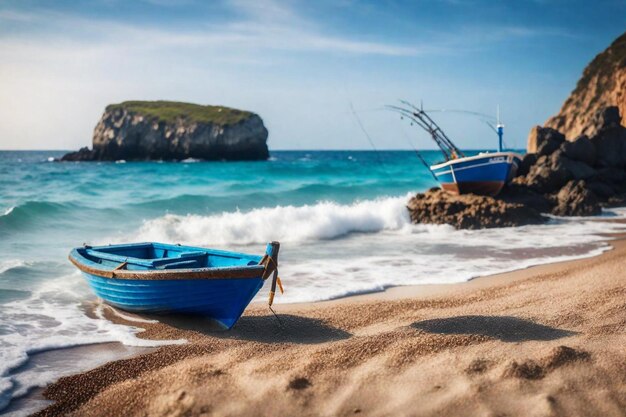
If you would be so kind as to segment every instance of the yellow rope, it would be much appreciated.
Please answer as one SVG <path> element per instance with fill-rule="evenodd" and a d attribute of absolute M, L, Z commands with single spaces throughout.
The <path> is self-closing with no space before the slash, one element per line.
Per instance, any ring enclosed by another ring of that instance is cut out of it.
<path fill-rule="evenodd" d="M 265 265 L 266 269 L 271 261 L 274 266 L 274 274 L 278 274 L 278 266 L 270 256 L 266 256 Z M 280 277 L 276 276 L 276 281 L 280 290 L 281 294 L 284 294 L 284 289 Z M 268 303 L 271 308 L 272 305 L 274 300 L 275 294 L 275 292 L 270 290 Z"/>

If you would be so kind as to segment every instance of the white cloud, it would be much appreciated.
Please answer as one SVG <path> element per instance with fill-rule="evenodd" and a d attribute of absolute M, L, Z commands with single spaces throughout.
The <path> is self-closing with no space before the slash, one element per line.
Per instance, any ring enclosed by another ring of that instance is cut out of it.
<path fill-rule="evenodd" d="M 29 13 L 8 11 L 0 11 L 0 20 L 9 20 L 35 23 L 39 25 L 29 36 L 39 39 L 64 38 L 70 36 L 77 41 L 94 44 L 114 40 L 147 48 L 157 49 L 172 46 L 194 48 L 198 47 L 228 49 L 236 47 L 260 49 L 294 51 L 315 51 L 337 53 L 401 56 L 413 56 L 437 50 L 426 43 L 420 46 L 405 45 L 389 42 L 365 41 L 329 34 L 282 4 L 272 1 L 258 1 L 236 0 L 230 5 L 242 16 L 242 20 L 220 24 L 212 24 L 191 29 L 158 27 L 147 25 L 133 25 L 102 19 L 93 19 L 42 10 Z"/>
<path fill-rule="evenodd" d="M 337 76 L 324 60 L 329 56 L 334 57 L 393 59 L 414 60 L 431 54 L 467 54 L 470 49 L 505 39 L 534 36 L 534 32 L 518 28 L 460 28 L 457 33 L 433 33 L 409 44 L 372 37 L 362 39 L 343 35 L 303 16 L 286 2 L 238 0 L 226 4 L 237 19 L 221 22 L 211 22 L 183 28 L 164 25 L 132 24 L 121 21 L 67 14 L 41 9 L 32 11 L 0 10 L 0 148 L 73 148 L 90 143 L 93 128 L 106 104 L 129 99 L 168 99 L 229 105 L 261 112 L 273 132 L 270 141 L 280 135 L 283 148 L 294 142 L 294 132 L 307 131 L 310 143 L 317 143 L 319 137 L 348 134 L 350 122 L 342 115 L 332 122 L 327 122 L 342 104 L 338 102 L 337 88 L 348 75 Z M 370 101 L 379 105 L 387 96 L 404 95 L 407 80 L 399 80 L 396 90 L 388 76 L 385 84 L 377 84 L 376 68 L 358 67 L 359 71 L 369 71 L 370 77 L 352 90 L 371 89 Z M 326 115 L 327 124 L 310 117 L 312 108 L 318 108 L 317 115 Z M 2 22 L 9 22 L 20 30 L 3 31 Z M 314 71 L 307 68 L 307 60 L 320 63 Z"/>

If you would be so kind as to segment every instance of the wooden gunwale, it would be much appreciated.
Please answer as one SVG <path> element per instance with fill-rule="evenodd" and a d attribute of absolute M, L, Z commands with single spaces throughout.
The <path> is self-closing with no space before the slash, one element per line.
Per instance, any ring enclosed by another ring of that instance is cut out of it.
<path fill-rule="evenodd" d="M 257 265 L 228 268 L 203 268 L 172 270 L 124 270 L 126 269 L 113 270 L 97 268 L 82 264 L 70 254 L 68 258 L 78 269 L 85 273 L 105 278 L 135 280 L 175 280 L 198 279 L 261 279 L 262 275 L 266 268 L 264 265 Z"/>

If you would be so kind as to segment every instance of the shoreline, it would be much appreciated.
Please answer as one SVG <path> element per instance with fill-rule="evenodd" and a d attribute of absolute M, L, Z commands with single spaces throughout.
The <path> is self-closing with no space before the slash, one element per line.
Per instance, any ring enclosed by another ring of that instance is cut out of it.
<path fill-rule="evenodd" d="M 109 362 L 135 356 L 155 350 L 155 348 L 127 346 L 120 342 L 105 342 L 59 348 L 34 353 L 25 364 L 13 369 L 12 374 L 18 375 L 37 368 L 49 368 L 66 369 L 58 379 L 78 373 L 87 371 L 103 365 Z M 21 415 L 27 415 L 38 411 L 53 403 L 44 396 L 45 387 L 39 386 L 34 386 L 27 389 L 24 394 L 11 400 L 8 406 L 0 411 L 2 415 L 9 417 Z M 21 378 L 27 378 L 26 374 Z M 30 375 L 35 378 L 38 375 Z"/>
<path fill-rule="evenodd" d="M 608 265 L 623 265 L 626 254 L 626 234 L 619 234 L 606 241 L 613 249 L 592 257 L 534 266 L 510 272 L 481 277 L 460 283 L 392 287 L 380 292 L 348 296 L 333 300 L 308 303 L 278 304 L 275 309 L 281 321 L 280 325 L 262 303 L 252 303 L 238 325 L 229 332 L 215 332 L 204 320 L 170 317 L 160 323 L 142 325 L 147 330 L 138 336 L 148 339 L 188 339 L 187 345 L 161 347 L 150 353 L 108 363 L 96 369 L 61 379 L 45 389 L 46 396 L 57 402 L 35 415 L 64 415 L 73 410 L 79 410 L 76 415 L 97 415 L 98 407 L 113 402 L 119 413 L 133 415 L 131 406 L 140 399 L 142 387 L 158 388 L 158 380 L 166 375 L 178 381 L 168 392 L 166 405 L 156 395 L 145 398 L 155 415 L 166 415 L 181 407 L 192 415 L 201 415 L 203 410 L 216 404 L 203 404 L 201 399 L 189 393 L 204 389 L 213 392 L 209 382 L 225 377 L 250 382 L 250 367 L 261 379 L 269 377 L 274 394 L 290 397 L 292 401 L 278 401 L 282 405 L 273 411 L 302 415 L 300 394 L 325 402 L 332 398 L 330 391 L 346 389 L 341 373 L 323 364 L 330 362 L 346 367 L 345 374 L 355 379 L 353 368 L 360 368 L 359 357 L 367 364 L 384 358 L 392 363 L 376 370 L 376 375 L 398 367 L 402 372 L 424 363 L 424 359 L 453 355 L 455 361 L 483 345 L 508 343 L 498 339 L 497 331 L 483 334 L 470 321 L 456 324 L 461 327 L 453 333 L 430 331 L 413 319 L 430 317 L 431 322 L 450 310 L 462 310 L 483 300 L 493 302 L 492 294 L 504 294 L 516 287 L 550 286 L 548 293 L 560 290 L 549 285 L 552 280 L 565 280 L 583 270 L 595 275 Z M 541 312 L 525 310 L 523 304 L 532 300 L 517 296 L 519 314 L 508 315 L 494 326 L 498 329 L 520 326 L 530 333 L 549 334 L 548 339 L 517 340 L 516 344 L 529 344 L 546 358 L 553 353 L 550 349 L 559 349 L 551 339 L 580 338 L 585 332 L 560 327 L 561 320 L 528 320 Z M 278 378 L 268 365 L 286 353 L 293 356 L 294 368 L 302 368 L 296 375 L 283 365 L 277 364 Z M 244 415 L 246 411 L 262 409 L 264 415 L 271 411 L 256 398 L 246 401 L 230 415 Z M 585 343 L 567 343 L 574 351 L 565 350 L 565 356 L 596 355 L 587 351 Z M 506 386 L 512 381 L 519 383 L 521 378 L 502 375 L 513 372 L 509 363 L 500 372 Z M 120 323 L 138 325 L 108 313 L 108 318 Z M 609 279 L 608 284 L 615 287 L 626 273 Z M 207 382 L 188 378 L 197 372 L 207 377 Z M 319 403 L 317 410 L 303 415 L 327 414 Z M 367 398 L 352 392 L 348 397 L 357 397 L 366 404 Z M 242 400 L 236 393 L 230 392 L 227 399 Z M 420 353 L 415 362 L 406 352 Z M 528 369 L 528 361 L 541 363 L 541 358 L 522 361 Z M 394 338 L 402 345 L 393 350 Z M 235 360 L 234 368 L 243 368 L 233 373 L 230 365 Z M 626 381 L 621 380 L 618 387 L 626 389 Z M 459 317 L 482 317 L 464 314 Z M 474 332 L 462 333 L 466 327 Z M 219 401 L 218 410 L 226 405 Z M 341 355 L 333 352 L 333 344 Z M 549 371 L 547 365 L 539 373 Z M 501 358 L 487 361 L 503 362 Z M 432 378 L 442 377 L 435 372 Z M 417 336 L 426 340 L 412 340 Z M 246 366 L 238 364 L 237 357 Z M 390 341 L 388 333 L 395 335 Z M 534 380 L 520 377 L 526 382 Z"/>
<path fill-rule="evenodd" d="M 606 242 L 609 246 L 600 253 L 591 253 L 587 255 L 575 256 L 571 259 L 554 261 L 517 268 L 507 271 L 474 277 L 466 281 L 452 283 L 403 285 L 391 286 L 381 290 L 374 290 L 366 292 L 346 295 L 326 300 L 307 302 L 300 302 L 281 304 L 285 306 L 300 306 L 306 308 L 314 308 L 322 304 L 340 304 L 345 301 L 372 301 L 399 300 L 418 297 L 431 297 L 447 295 L 465 288 L 474 289 L 496 285 L 497 281 L 523 279 L 527 273 L 547 273 L 560 266 L 566 264 L 574 263 L 600 257 L 616 249 L 612 243 L 626 239 L 626 234 L 617 234 Z M 256 301 L 249 306 L 265 306 L 266 302 Z"/>

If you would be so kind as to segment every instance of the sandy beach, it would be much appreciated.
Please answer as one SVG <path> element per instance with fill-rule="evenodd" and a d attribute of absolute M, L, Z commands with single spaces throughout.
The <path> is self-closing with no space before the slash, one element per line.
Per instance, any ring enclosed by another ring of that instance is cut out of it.
<path fill-rule="evenodd" d="M 111 416 L 233 416 L 267 415 L 335 416 L 352 415 L 403 416 L 467 415 L 491 416 L 626 416 L 626 241 L 621 237 L 611 242 L 614 248 L 598 257 L 542 266 L 478 279 L 462 284 L 391 288 L 385 292 L 309 304 L 275 305 L 280 322 L 261 304 L 253 304 L 231 332 L 220 332 L 202 320 L 171 318 L 155 324 L 141 324 L 146 330 L 141 337 L 155 339 L 188 339 L 187 345 L 165 346 L 147 354 L 110 363 L 82 374 L 63 378 L 46 389 L 45 396 L 56 402 L 36 415 Z M 108 310 L 108 317 L 117 322 L 137 325 Z"/>
<path fill-rule="evenodd" d="M 249 416 L 520 417 L 626 416 L 626 0 L 570 1 L 308 1 L 284 0 L 0 1 L 0 375 L 0 416 L 149 417 Z"/>

